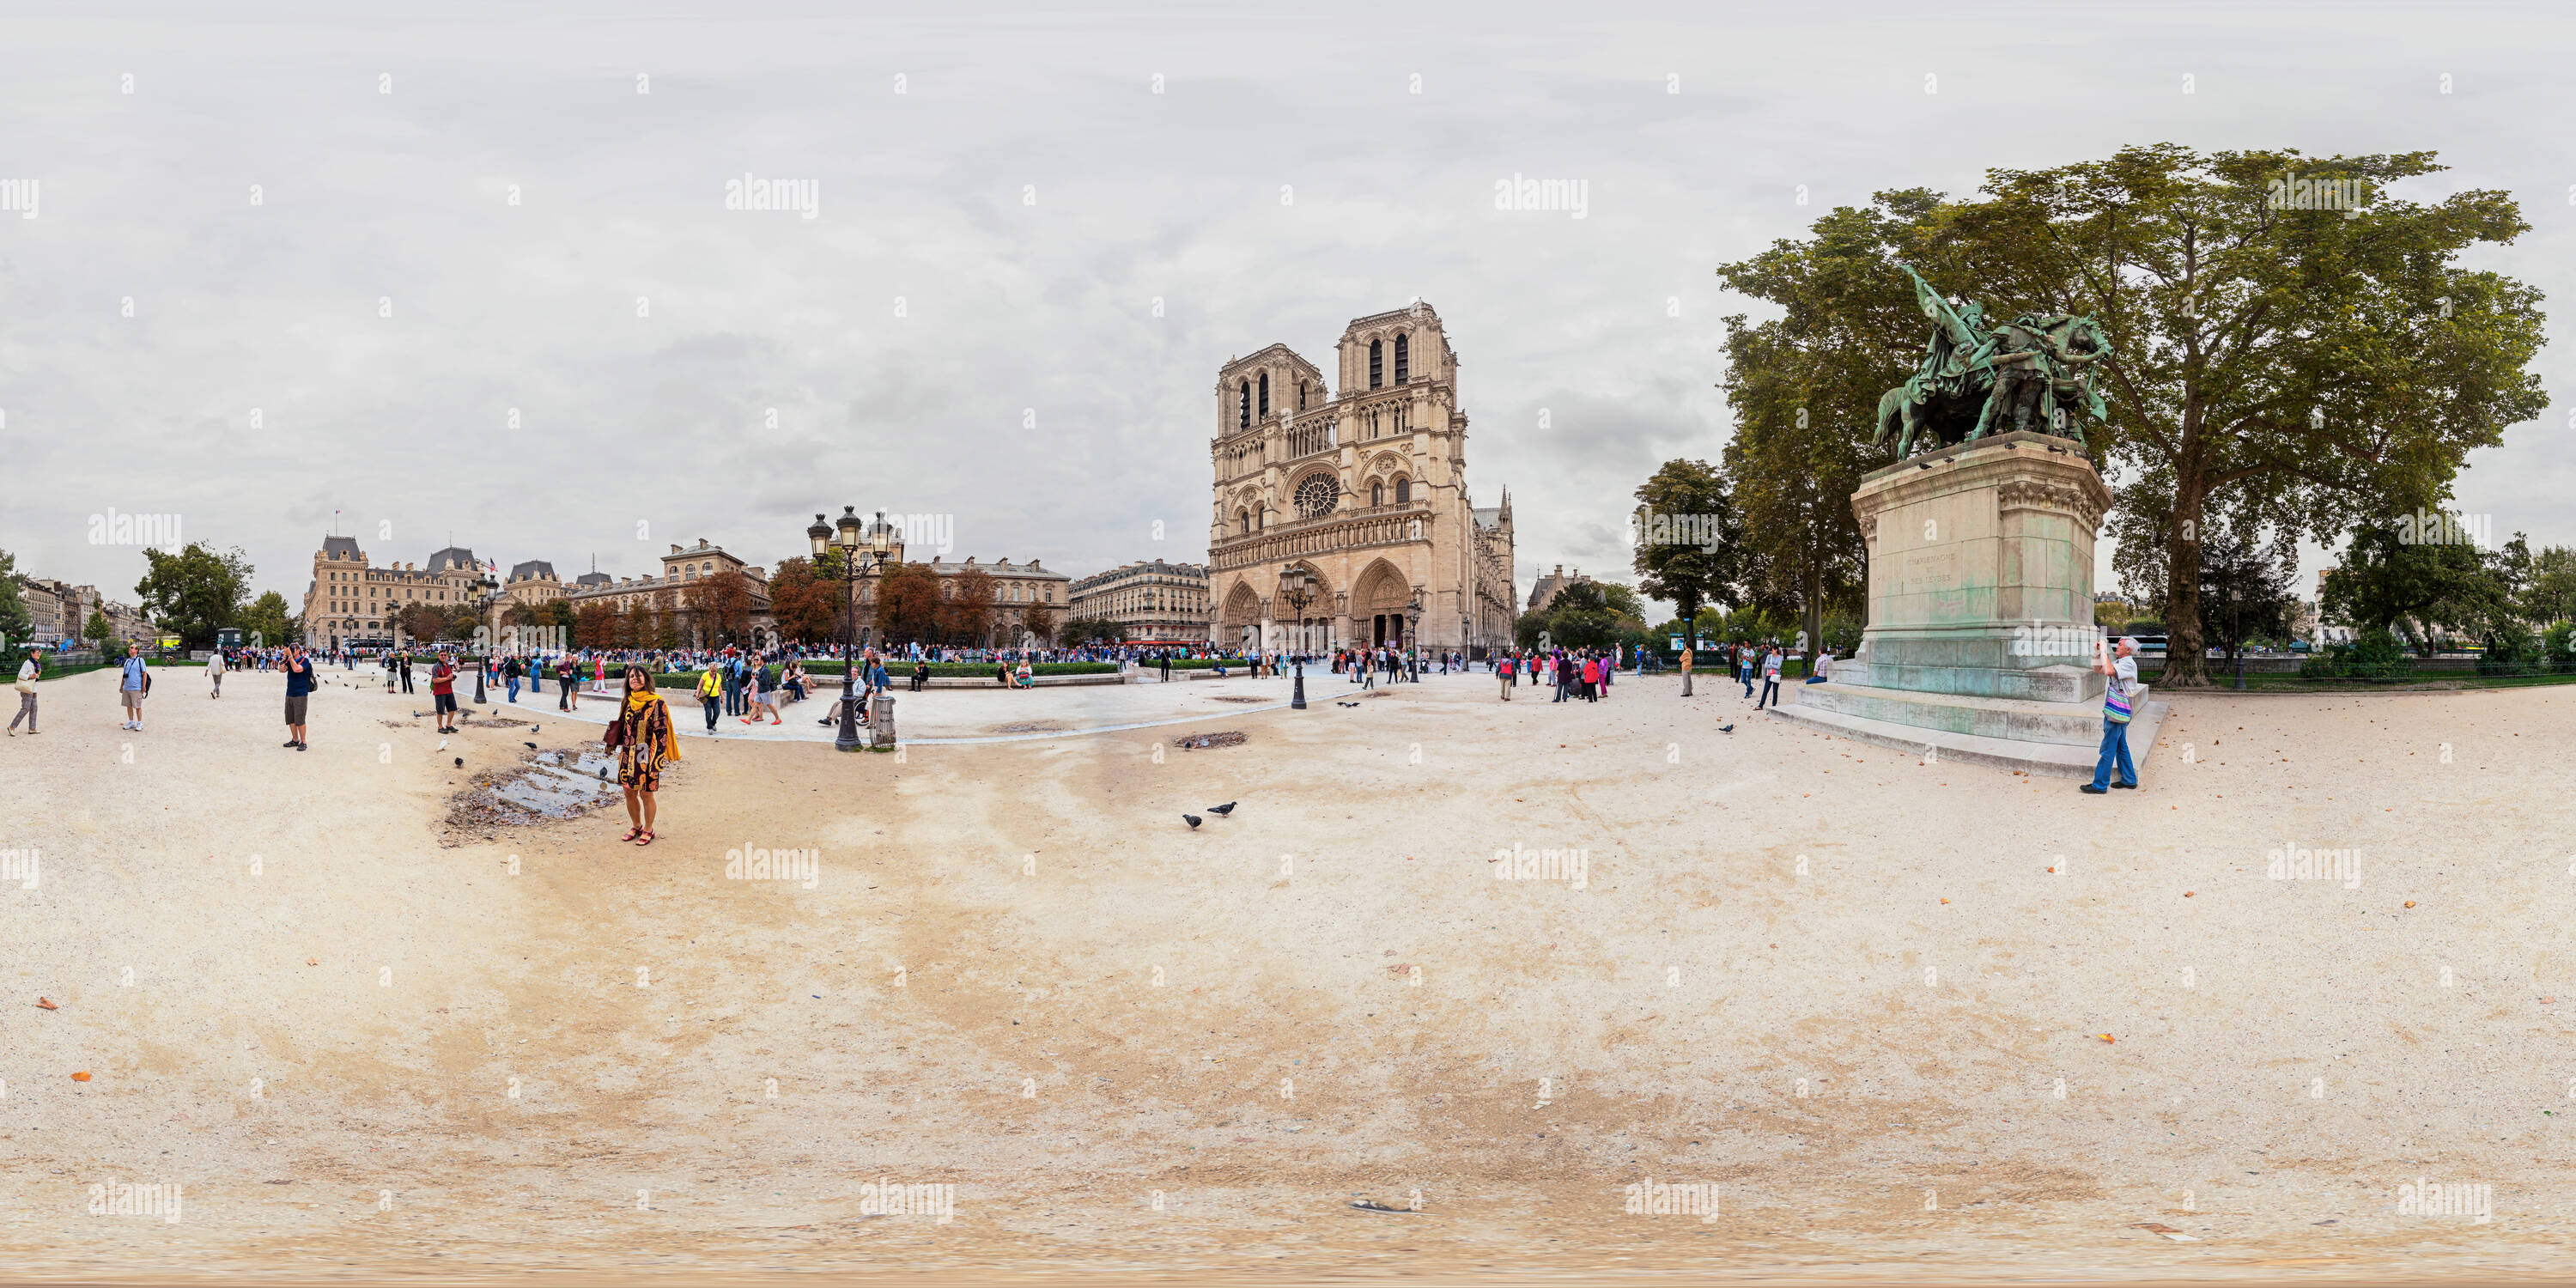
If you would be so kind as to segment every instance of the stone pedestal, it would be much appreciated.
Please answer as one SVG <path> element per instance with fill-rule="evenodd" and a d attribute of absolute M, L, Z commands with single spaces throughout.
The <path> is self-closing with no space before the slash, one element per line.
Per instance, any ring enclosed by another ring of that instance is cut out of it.
<path fill-rule="evenodd" d="M 2027 772 L 2090 777 L 2100 738 L 2104 677 L 2089 669 L 2099 632 L 2091 620 L 2095 540 L 2112 497 L 2092 465 L 2063 438 L 2021 431 L 1923 454 L 1866 476 L 1851 501 L 1869 549 L 1867 626 L 1859 655 L 1833 665 L 1830 683 L 1794 687 L 1794 704 L 1773 714 L 1783 719 L 1887 746 Z M 2141 690 L 2130 734 L 2131 756 L 2143 767 L 2164 711 Z"/>

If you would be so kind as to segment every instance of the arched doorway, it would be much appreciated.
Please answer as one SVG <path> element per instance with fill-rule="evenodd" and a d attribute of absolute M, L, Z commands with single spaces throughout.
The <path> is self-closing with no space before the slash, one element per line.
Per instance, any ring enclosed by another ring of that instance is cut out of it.
<path fill-rule="evenodd" d="M 1219 637 L 1219 643 L 1251 652 L 1260 648 L 1261 605 L 1259 597 L 1248 584 L 1239 580 L 1224 600 Z"/>
<path fill-rule="evenodd" d="M 1354 628 L 1371 646 L 1400 646 L 1404 641 L 1411 583 L 1390 562 L 1380 559 L 1372 562 L 1356 581 L 1351 606 Z"/>

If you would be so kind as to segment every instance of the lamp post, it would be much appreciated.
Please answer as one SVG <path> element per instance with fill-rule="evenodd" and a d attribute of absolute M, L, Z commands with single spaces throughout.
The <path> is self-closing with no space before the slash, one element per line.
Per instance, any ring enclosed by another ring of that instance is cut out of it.
<path fill-rule="evenodd" d="M 1424 607 L 1420 590 L 1417 586 L 1413 591 L 1407 605 L 1406 631 L 1407 637 L 1406 660 L 1409 682 L 1418 683 L 1420 671 L 1419 660 L 1417 654 L 1419 634 L 1418 629 L 1420 617 Z"/>
<path fill-rule="evenodd" d="M 488 572 L 479 575 L 473 584 L 482 597 L 482 607 L 488 616 L 492 598 L 498 589 L 498 584 Z M 484 657 L 476 658 L 476 676 L 473 702 L 478 706 L 486 705 L 488 701 L 485 686 L 485 673 L 488 668 L 488 654 Z M 485 637 L 491 638 L 488 629 Z"/>
<path fill-rule="evenodd" d="M 832 571 L 844 582 L 845 598 L 844 646 L 844 682 L 836 749 L 845 752 L 862 750 L 855 722 L 856 639 L 855 608 L 857 585 L 865 578 L 875 574 L 892 551 L 891 533 L 880 514 L 874 526 L 857 518 L 853 507 L 847 506 L 836 524 L 827 524 L 820 513 L 806 532 L 817 567 Z"/>
<path fill-rule="evenodd" d="M 1282 572 L 1278 593 L 1297 613 L 1298 627 L 1297 643 L 1299 652 L 1292 654 L 1294 685 L 1291 707 L 1298 710 L 1307 709 L 1302 677 L 1302 655 L 1305 608 L 1316 598 L 1317 584 L 1312 571 L 1301 566 Z"/>

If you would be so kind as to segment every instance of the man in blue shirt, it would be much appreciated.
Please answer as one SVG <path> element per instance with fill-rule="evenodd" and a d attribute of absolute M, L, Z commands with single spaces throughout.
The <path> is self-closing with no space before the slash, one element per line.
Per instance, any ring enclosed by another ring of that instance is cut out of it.
<path fill-rule="evenodd" d="M 287 684 L 285 703 L 285 722 L 289 728 L 290 738 L 283 746 L 300 751 L 306 749 L 306 709 L 313 686 L 313 662 L 310 655 L 298 645 L 289 645 L 283 663 Z"/>
<path fill-rule="evenodd" d="M 148 693 L 150 679 L 144 660 L 140 657 L 140 642 L 128 642 L 128 656 L 121 661 L 122 673 L 120 684 L 121 700 L 127 716 L 120 728 L 131 731 L 142 731 L 142 701 Z"/>

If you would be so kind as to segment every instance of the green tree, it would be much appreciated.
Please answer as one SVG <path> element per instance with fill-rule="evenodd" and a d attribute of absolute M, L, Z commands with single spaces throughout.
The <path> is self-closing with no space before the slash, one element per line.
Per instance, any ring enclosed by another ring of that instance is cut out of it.
<path fill-rule="evenodd" d="M 2297 563 L 2296 546 L 2277 543 L 2267 548 L 2229 530 L 2204 533 L 2199 605 L 2203 638 L 2222 646 L 2231 665 L 2249 638 L 2287 635 L 2292 598 L 2288 588 Z"/>
<path fill-rule="evenodd" d="M 2529 581 L 2523 591 L 2521 610 L 2526 620 L 2541 625 L 2576 619 L 2576 549 L 2562 546 L 2550 546 L 2533 555 Z"/>
<path fill-rule="evenodd" d="M 2123 579 L 2164 588 L 2163 616 L 2173 631 L 2164 685 L 2201 683 L 2200 544 L 2208 530 L 2267 528 L 2328 543 L 2374 518 L 2445 499 L 2467 452 L 2499 443 L 2504 427 L 2538 416 L 2547 401 L 2528 365 L 2543 341 L 2538 291 L 2506 276 L 2461 267 L 2460 255 L 2481 243 L 2508 244 L 2528 228 L 2509 194 L 2472 188 L 2428 204 L 2388 196 L 2387 183 L 2442 172 L 2431 153 L 2310 158 L 2295 150 L 2197 152 L 2171 144 L 2123 149 L 2107 161 L 1989 175 L 1986 201 L 1950 209 L 1927 242 L 1968 280 L 1997 288 L 2013 307 L 2095 315 L 2112 347 L 2104 363 L 2112 420 L 2094 446 L 2125 475 L 2112 522 Z M 2272 198 L 2318 180 L 2359 185 L 2359 211 L 2282 209 Z"/>
<path fill-rule="evenodd" d="M 2421 652 L 2429 657 L 2436 647 L 2435 628 L 2470 631 L 2504 616 L 2511 602 L 2511 589 L 2494 565 L 2501 561 L 2466 543 L 2409 542 L 2393 525 L 2370 525 L 2355 534 L 2338 567 L 2326 576 L 2322 609 L 2328 617 L 2346 621 L 2365 631 L 2396 631 L 2403 625 Z"/>
<path fill-rule="evenodd" d="M 32 633 L 32 617 L 24 601 L 17 573 L 15 555 L 0 549 L 0 640 L 12 644 L 23 642 Z"/>
<path fill-rule="evenodd" d="M 1640 510 L 1633 518 L 1638 527 L 1633 568 L 1641 576 L 1641 590 L 1653 598 L 1675 604 L 1679 620 L 1693 620 L 1704 605 L 1735 603 L 1738 569 L 1736 519 L 1721 473 L 1705 462 L 1678 458 L 1665 462 L 1634 494 Z"/>
<path fill-rule="evenodd" d="M 253 570 L 240 549 L 220 553 L 194 541 L 176 553 L 166 554 L 152 547 L 143 551 L 149 570 L 136 587 L 143 616 L 180 636 L 186 648 L 211 647 L 217 631 L 236 624 Z"/>
<path fill-rule="evenodd" d="M 1805 242 L 1781 241 L 1757 256 L 1716 270 L 1731 289 L 1781 306 L 1782 317 L 1750 325 L 1741 314 L 1727 318 L 1727 392 L 1737 431 L 1721 458 L 1740 533 L 1736 603 L 1803 617 L 1809 640 L 1821 637 L 1825 614 L 1838 607 L 1863 615 L 1868 553 L 1849 502 L 1867 471 L 1895 462 L 1893 444 L 1875 441 L 1878 398 L 1913 370 L 1927 335 L 1911 284 L 1895 268 L 1940 209 L 1938 194 L 1915 190 L 1882 194 L 1870 209 L 1838 208 L 1815 221 Z"/>
<path fill-rule="evenodd" d="M 262 594 L 241 612 L 236 624 L 244 633 L 245 642 L 255 640 L 260 646 L 273 646 L 297 637 L 297 628 L 287 600 L 281 593 L 272 590 Z"/>
<path fill-rule="evenodd" d="M 2087 428 L 2093 450 L 2123 480 L 2109 527 L 2124 582 L 2162 588 L 2162 615 L 2174 629 L 2165 685 L 2205 684 L 2198 599 L 2203 532 L 2222 527 L 2332 543 L 2357 526 L 2445 498 L 2464 457 L 2547 405 L 2536 376 L 2525 369 L 2543 340 L 2535 289 L 2458 263 L 2471 247 L 2511 241 L 2528 228 L 2508 194 L 2475 188 L 2426 204 L 2387 196 L 2386 183 L 2441 172 L 2431 153 L 2312 159 L 2294 150 L 2211 152 L 2162 144 L 2122 149 L 2109 159 L 2041 170 L 1991 170 L 1978 201 L 1952 202 L 1920 189 L 1880 194 L 1869 211 L 1839 210 L 1817 222 L 1815 238 L 1721 270 L 1739 290 L 1784 304 L 1786 319 L 1731 332 L 1729 389 L 1754 405 L 1736 415 L 1761 430 L 1728 469 L 1749 532 L 1766 538 L 1781 524 L 1745 485 L 1756 480 L 1794 496 L 1796 453 L 1768 442 L 1786 407 L 1832 407 L 1815 439 L 1848 438 L 1839 374 L 1858 373 L 1889 387 L 1919 353 L 1924 332 L 1894 262 L 1913 263 L 1935 282 L 1977 295 L 1997 318 L 2025 312 L 2091 314 L 2105 327 L 2109 425 Z M 2276 208 L 2295 181 L 2355 183 L 2365 198 L 2356 212 Z M 1851 357 L 1841 369 L 1819 365 L 1815 354 L 1840 341 Z M 1866 278 L 1847 270 L 1876 259 Z"/>
<path fill-rule="evenodd" d="M 83 639 L 97 642 L 102 649 L 113 636 L 112 627 L 102 609 L 94 605 L 83 628 Z"/>

